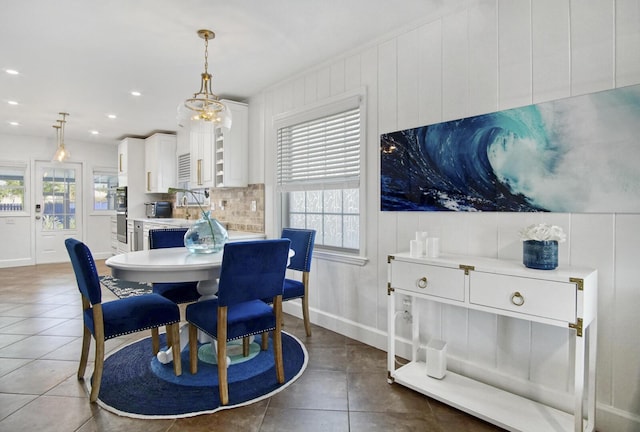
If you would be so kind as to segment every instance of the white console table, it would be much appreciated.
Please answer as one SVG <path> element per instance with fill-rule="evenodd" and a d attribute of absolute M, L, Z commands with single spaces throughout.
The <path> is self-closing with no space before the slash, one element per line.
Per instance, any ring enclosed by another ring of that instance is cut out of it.
<path fill-rule="evenodd" d="M 560 267 L 550 271 L 529 269 L 518 262 L 470 256 L 442 256 L 438 258 L 413 258 L 407 252 L 388 256 L 388 382 L 403 385 L 510 431 L 561 431 L 590 432 L 595 430 L 595 368 L 597 337 L 597 271 L 593 269 L 569 267 Z M 574 413 L 569 414 L 554 408 L 449 371 L 442 380 L 427 376 L 425 362 L 418 360 L 419 338 L 419 315 L 415 297 L 564 328 L 570 331 L 575 342 L 574 387 Z M 410 363 L 395 369 L 395 309 L 397 295 L 412 296 L 412 357 Z M 585 374 L 588 388 L 585 393 Z M 586 396 L 586 410 L 582 409 Z"/>

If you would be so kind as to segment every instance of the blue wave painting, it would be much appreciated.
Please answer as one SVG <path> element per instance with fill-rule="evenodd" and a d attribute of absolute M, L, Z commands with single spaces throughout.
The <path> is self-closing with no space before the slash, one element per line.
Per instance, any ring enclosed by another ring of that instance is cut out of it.
<path fill-rule="evenodd" d="M 495 211 L 520 212 L 623 213 L 640 213 L 640 85 L 636 85 L 455 120 L 381 135 L 381 211 Z"/>

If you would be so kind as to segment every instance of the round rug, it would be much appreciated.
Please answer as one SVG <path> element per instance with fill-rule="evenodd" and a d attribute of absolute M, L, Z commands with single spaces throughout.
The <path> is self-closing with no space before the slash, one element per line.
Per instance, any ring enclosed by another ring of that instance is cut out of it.
<path fill-rule="evenodd" d="M 199 360 L 197 374 L 191 374 L 189 370 L 189 351 L 188 344 L 181 354 L 183 374 L 177 378 L 173 372 L 173 363 L 161 364 L 151 353 L 151 337 L 130 344 L 113 353 L 105 360 L 103 376 L 98 401 L 100 406 L 119 415 L 136 418 L 150 418 L 154 419 L 179 418 L 212 413 L 224 409 L 247 405 L 269 397 L 284 389 L 296 380 L 305 370 L 308 360 L 308 354 L 303 344 L 293 335 L 282 332 L 282 340 L 285 381 L 282 385 L 277 383 L 271 338 L 268 351 L 261 351 L 250 360 L 233 364 L 228 368 L 229 404 L 221 407 L 219 397 L 217 365 Z M 260 336 L 256 336 L 255 343 L 260 344 Z M 161 345 L 165 336 L 161 335 Z"/>

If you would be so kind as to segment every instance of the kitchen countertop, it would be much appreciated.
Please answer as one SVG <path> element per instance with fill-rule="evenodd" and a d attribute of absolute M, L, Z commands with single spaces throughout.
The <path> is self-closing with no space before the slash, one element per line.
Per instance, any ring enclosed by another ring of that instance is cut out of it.
<path fill-rule="evenodd" d="M 133 220 L 143 222 L 143 224 L 149 223 L 152 224 L 159 224 L 177 227 L 190 227 L 198 219 L 169 218 L 133 218 Z M 229 240 L 245 240 L 262 239 L 266 238 L 264 233 L 249 232 L 243 231 L 228 230 Z"/>

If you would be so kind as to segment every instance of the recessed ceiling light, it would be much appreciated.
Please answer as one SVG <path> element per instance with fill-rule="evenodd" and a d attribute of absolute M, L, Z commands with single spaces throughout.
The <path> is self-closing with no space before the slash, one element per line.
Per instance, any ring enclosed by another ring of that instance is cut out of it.
<path fill-rule="evenodd" d="M 19 126 L 20 124 L 20 123 L 15 121 L 11 121 L 8 123 L 12 126 Z"/>
<path fill-rule="evenodd" d="M 17 101 L 13 101 L 11 100 L 6 102 L 10 105 L 18 105 L 18 102 Z"/>
<path fill-rule="evenodd" d="M 131 91 L 131 95 L 136 96 L 141 96 L 141 92 L 137 91 Z"/>
<path fill-rule="evenodd" d="M 93 135 L 99 135 L 99 131 L 96 130 L 92 130 L 89 132 Z"/>
<path fill-rule="evenodd" d="M 4 71 L 8 74 L 13 75 L 17 75 L 20 73 L 16 70 L 11 69 L 7 69 Z"/>
<path fill-rule="evenodd" d="M 115 119 L 118 117 L 114 114 L 107 114 L 107 117 L 110 119 Z"/>

